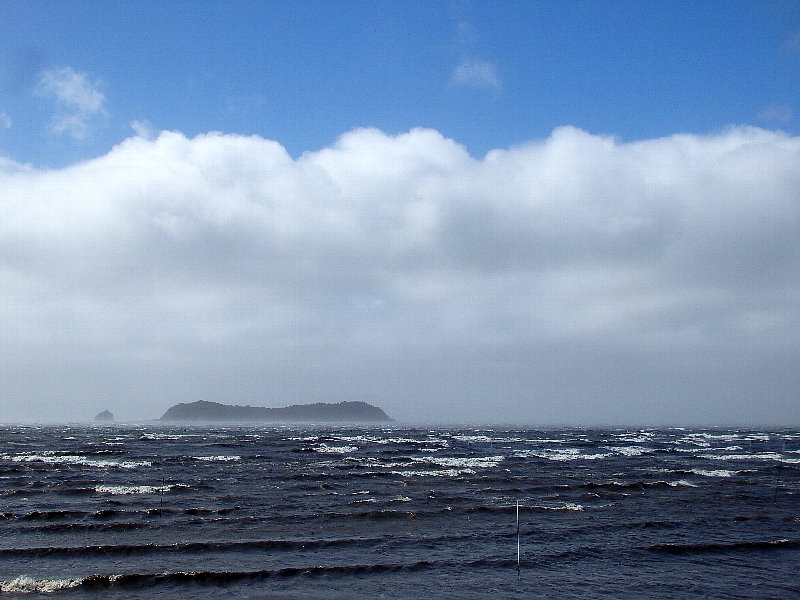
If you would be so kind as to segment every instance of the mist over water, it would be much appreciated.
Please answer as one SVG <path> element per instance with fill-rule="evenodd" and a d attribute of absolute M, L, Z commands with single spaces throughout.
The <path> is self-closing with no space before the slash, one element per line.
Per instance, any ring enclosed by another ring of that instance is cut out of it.
<path fill-rule="evenodd" d="M 167 594 L 174 598 L 231 597 L 549 597 L 792 597 L 800 592 L 794 568 L 800 555 L 800 432 L 795 430 L 581 429 L 434 428 L 192 427 L 151 425 L 139 426 L 0 427 L 0 592 L 57 593 L 59 597 L 150 597 Z M 517 579 L 516 503 L 520 503 L 520 575 Z"/>

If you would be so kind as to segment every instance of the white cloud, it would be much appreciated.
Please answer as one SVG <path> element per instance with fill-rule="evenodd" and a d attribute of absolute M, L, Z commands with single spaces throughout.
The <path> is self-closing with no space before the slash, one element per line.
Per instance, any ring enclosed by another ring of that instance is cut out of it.
<path fill-rule="evenodd" d="M 800 47 L 800 31 L 799 31 L 785 41 L 782 45 L 784 49 L 788 50 L 792 50 Z"/>
<path fill-rule="evenodd" d="M 21 397 L 31 382 L 80 397 L 140 389 L 138 419 L 160 415 L 164 398 L 278 403 L 319 398 L 371 398 L 399 417 L 506 420 L 679 422 L 720 419 L 800 420 L 793 385 L 800 330 L 800 138 L 754 128 L 737 128 L 710 136 L 681 135 L 626 144 L 564 126 L 547 139 L 473 158 L 457 143 L 425 128 L 392 137 L 372 128 L 350 131 L 331 147 L 292 159 L 280 144 L 254 136 L 207 134 L 191 139 L 174 132 L 131 137 L 97 160 L 47 172 L 0 161 L 0 281 L 3 291 L 0 347 L 7 373 L 0 397 Z M 444 418 L 425 398 L 450 408 Z M 48 365 L 51 373 L 29 374 L 37 364 Z"/>
<path fill-rule="evenodd" d="M 133 129 L 137 136 L 147 139 L 153 139 L 155 136 L 155 132 L 152 125 L 149 121 L 145 120 L 143 121 L 135 120 L 129 125 Z"/>
<path fill-rule="evenodd" d="M 487 87 L 498 88 L 500 85 L 500 79 L 493 64 L 487 61 L 481 60 L 464 60 L 458 65 L 451 78 L 451 83 L 455 85 L 473 87 Z"/>
<path fill-rule="evenodd" d="M 91 82 L 85 74 L 76 72 L 69 66 L 61 69 L 51 70 L 42 72 L 37 90 L 38 94 L 55 98 L 59 106 L 59 112 L 53 124 L 52 129 L 54 133 L 67 133 L 78 139 L 84 138 L 87 134 L 90 123 L 93 119 L 106 115 L 105 96 L 99 91 L 97 82 Z"/>
<path fill-rule="evenodd" d="M 762 121 L 787 123 L 793 120 L 793 111 L 789 106 L 773 104 L 765 107 L 758 115 Z"/>
<path fill-rule="evenodd" d="M 4 112 L 0 110 L 0 129 L 9 129 L 12 125 L 12 121 L 10 117 Z"/>

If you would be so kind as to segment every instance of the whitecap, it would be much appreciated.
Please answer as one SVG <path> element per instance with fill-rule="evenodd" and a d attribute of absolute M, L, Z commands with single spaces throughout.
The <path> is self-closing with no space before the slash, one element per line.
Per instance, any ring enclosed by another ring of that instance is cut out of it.
<path fill-rule="evenodd" d="M 781 456 L 779 453 L 771 452 L 762 452 L 760 453 L 734 454 L 701 454 L 700 457 L 715 460 L 781 460 Z"/>
<path fill-rule="evenodd" d="M 444 469 L 440 470 L 426 471 L 416 470 L 394 471 L 390 471 L 390 473 L 404 477 L 424 476 L 445 477 L 457 477 L 464 474 L 473 474 L 476 472 L 471 469 Z"/>
<path fill-rule="evenodd" d="M 698 475 L 709 477 L 720 477 L 724 478 L 731 477 L 736 472 L 722 469 L 714 470 L 708 470 L 698 469 L 694 468 L 696 469 L 691 469 L 691 472 Z"/>
<path fill-rule="evenodd" d="M 418 462 L 422 462 L 444 467 L 457 468 L 487 468 L 496 467 L 499 463 L 505 459 L 504 456 L 489 456 L 485 457 L 464 458 L 454 457 L 423 457 L 415 459 Z"/>
<path fill-rule="evenodd" d="M 613 454 L 609 453 L 582 454 L 577 448 L 559 448 L 557 449 L 525 450 L 514 451 L 513 455 L 519 458 L 536 457 L 559 462 L 575 460 L 597 460 L 607 458 Z"/>
<path fill-rule="evenodd" d="M 329 446 L 324 443 L 312 449 L 315 451 L 321 453 L 337 453 L 342 454 L 354 452 L 358 451 L 358 446 L 351 445 L 343 446 Z"/>
<path fill-rule="evenodd" d="M 99 485 L 94 488 L 97 493 L 102 493 L 114 495 L 143 494 L 155 494 L 170 490 L 172 486 L 161 487 L 163 486 L 149 486 L 145 485 L 135 486 L 113 485 Z"/>
<path fill-rule="evenodd" d="M 131 469 L 145 466 L 149 467 L 152 463 L 148 461 L 125 461 L 99 460 L 91 459 L 85 456 L 77 455 L 56 455 L 52 453 L 46 452 L 43 454 L 30 454 L 11 456 L 6 454 L 0 455 L 0 459 L 7 460 L 14 462 L 39 462 L 47 464 L 55 464 L 76 465 L 100 468 L 116 468 Z"/>
<path fill-rule="evenodd" d="M 186 438 L 193 437 L 197 437 L 197 434 L 175 434 L 153 433 L 142 433 L 140 437 L 143 440 L 158 441 L 167 440 L 165 441 L 174 440 L 180 440 Z"/>
<path fill-rule="evenodd" d="M 583 505 L 572 503 L 566 503 L 561 506 L 549 506 L 537 505 L 533 507 L 536 508 L 546 510 L 562 510 L 579 511 L 583 511 L 584 509 Z"/>
<path fill-rule="evenodd" d="M 484 435 L 454 435 L 453 439 L 464 442 L 492 442 L 494 439 Z"/>
<path fill-rule="evenodd" d="M 603 447 L 603 448 L 615 453 L 623 455 L 628 457 L 639 456 L 643 454 L 653 452 L 652 449 L 639 446 L 611 446 L 609 447 Z"/>
<path fill-rule="evenodd" d="M 615 434 L 612 436 L 622 442 L 635 443 L 640 443 L 647 442 L 651 441 L 655 434 L 652 432 L 637 432 L 635 433 L 627 432 L 625 433 Z"/>
<path fill-rule="evenodd" d="M 0 581 L 0 592 L 11 593 L 51 593 L 78 586 L 82 583 L 82 579 L 72 578 L 74 579 L 46 580 L 36 580 L 26 576 L 20 576 L 10 581 Z"/>
<path fill-rule="evenodd" d="M 403 468 L 410 467 L 415 463 L 410 460 L 385 462 L 379 459 L 372 457 L 347 457 L 343 460 L 358 464 L 359 466 L 379 468 Z"/>
<path fill-rule="evenodd" d="M 227 462 L 230 461 L 237 461 L 241 460 L 241 456 L 235 455 L 228 456 L 222 455 L 217 456 L 195 456 L 191 457 L 195 460 L 206 461 L 210 462 L 215 461 Z"/>

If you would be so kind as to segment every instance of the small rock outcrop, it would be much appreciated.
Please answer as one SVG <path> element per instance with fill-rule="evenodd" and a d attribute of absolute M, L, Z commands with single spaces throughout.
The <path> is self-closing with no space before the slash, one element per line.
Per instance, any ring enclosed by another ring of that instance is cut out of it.
<path fill-rule="evenodd" d="M 104 410 L 96 416 L 94 420 L 97 422 L 114 422 L 114 416 L 109 410 Z"/>

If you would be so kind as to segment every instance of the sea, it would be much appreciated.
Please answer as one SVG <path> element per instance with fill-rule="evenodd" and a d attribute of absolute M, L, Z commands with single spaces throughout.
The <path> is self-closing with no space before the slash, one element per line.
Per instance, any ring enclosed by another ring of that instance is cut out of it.
<path fill-rule="evenodd" d="M 552 429 L 448 427 L 180 426 L 149 423 L 133 425 L 0 426 L 0 595 L 10 597 L 109 598 L 679 598 L 800 598 L 800 430 L 726 429 Z"/>

